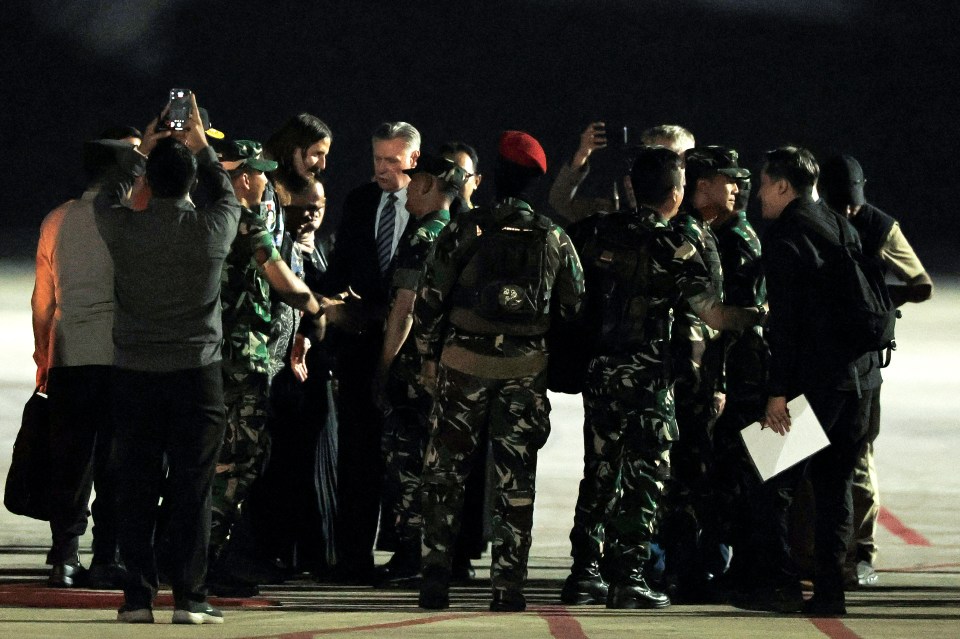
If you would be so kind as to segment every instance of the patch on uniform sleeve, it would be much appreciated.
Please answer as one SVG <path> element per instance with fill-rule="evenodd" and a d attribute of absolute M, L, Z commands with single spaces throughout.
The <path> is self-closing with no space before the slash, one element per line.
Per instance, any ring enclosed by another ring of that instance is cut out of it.
<path fill-rule="evenodd" d="M 682 242 L 677 248 L 674 255 L 674 259 L 686 260 L 692 258 L 696 253 L 696 249 L 688 242 Z"/>

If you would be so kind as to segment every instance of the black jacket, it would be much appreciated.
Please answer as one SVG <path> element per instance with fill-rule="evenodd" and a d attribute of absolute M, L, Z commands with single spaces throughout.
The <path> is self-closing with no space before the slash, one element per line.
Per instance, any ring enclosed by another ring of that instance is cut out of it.
<path fill-rule="evenodd" d="M 855 390 L 854 375 L 859 376 L 861 389 L 877 388 L 881 380 L 874 353 L 852 360 L 846 356 L 842 336 L 832 321 L 833 314 L 828 292 L 830 285 L 822 273 L 827 240 L 812 229 L 811 224 L 832 232 L 832 241 L 839 245 L 838 217 L 819 203 L 807 197 L 799 197 L 788 205 L 777 220 L 770 226 L 764 238 L 763 265 L 765 270 L 770 311 L 768 337 L 771 353 L 771 367 L 768 388 L 769 395 L 792 397 L 810 390 L 821 389 Z"/>

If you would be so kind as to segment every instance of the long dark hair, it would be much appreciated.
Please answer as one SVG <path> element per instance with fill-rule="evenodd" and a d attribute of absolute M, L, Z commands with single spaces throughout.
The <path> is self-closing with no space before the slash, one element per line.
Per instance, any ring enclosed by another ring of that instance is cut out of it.
<path fill-rule="evenodd" d="M 302 113 L 291 118 L 279 129 L 273 133 L 264 145 L 265 154 L 270 158 L 278 162 L 278 167 L 272 174 L 273 179 L 285 185 L 292 192 L 300 191 L 305 185 L 306 181 L 297 172 L 292 158 L 298 147 L 302 152 L 319 141 L 326 139 L 332 139 L 332 132 L 328 125 L 317 117 L 307 113 Z"/>

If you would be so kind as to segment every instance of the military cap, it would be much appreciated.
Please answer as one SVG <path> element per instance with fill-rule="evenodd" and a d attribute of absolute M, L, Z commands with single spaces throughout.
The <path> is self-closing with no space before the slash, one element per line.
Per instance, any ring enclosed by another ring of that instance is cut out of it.
<path fill-rule="evenodd" d="M 547 162 L 544 150 L 538 141 L 530 135 L 522 131 L 508 130 L 501 134 L 498 145 L 498 153 L 502 158 L 520 166 L 538 170 L 541 175 L 547 172 Z"/>
<path fill-rule="evenodd" d="M 685 153 L 686 173 L 688 182 L 702 177 L 706 177 L 716 174 L 721 174 L 735 179 L 748 178 L 751 174 L 748 169 L 740 167 L 738 163 L 738 154 L 736 150 L 720 146 L 705 146 L 692 148 Z"/>
<path fill-rule="evenodd" d="M 467 179 L 467 174 L 465 170 L 455 163 L 444 158 L 423 154 L 418 159 L 415 167 L 402 171 L 406 174 L 411 176 L 420 173 L 427 173 L 436 177 L 456 189 L 458 193 L 462 191 L 462 188 Z"/>
<path fill-rule="evenodd" d="M 276 170 L 278 166 L 277 162 L 263 158 L 261 144 L 251 140 L 232 140 L 219 144 L 218 156 L 221 162 L 229 171 L 245 165 L 257 171 L 268 172 Z"/>

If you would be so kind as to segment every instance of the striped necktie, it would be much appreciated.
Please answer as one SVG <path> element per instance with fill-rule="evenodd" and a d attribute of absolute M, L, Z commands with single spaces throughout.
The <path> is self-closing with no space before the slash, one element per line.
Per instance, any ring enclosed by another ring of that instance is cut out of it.
<path fill-rule="evenodd" d="M 387 202 L 380 216 L 377 232 L 377 247 L 379 262 L 381 273 L 385 273 L 389 266 L 392 257 L 393 249 L 393 243 L 396 220 L 395 202 L 397 198 L 395 194 L 392 193 L 388 195 Z"/>

